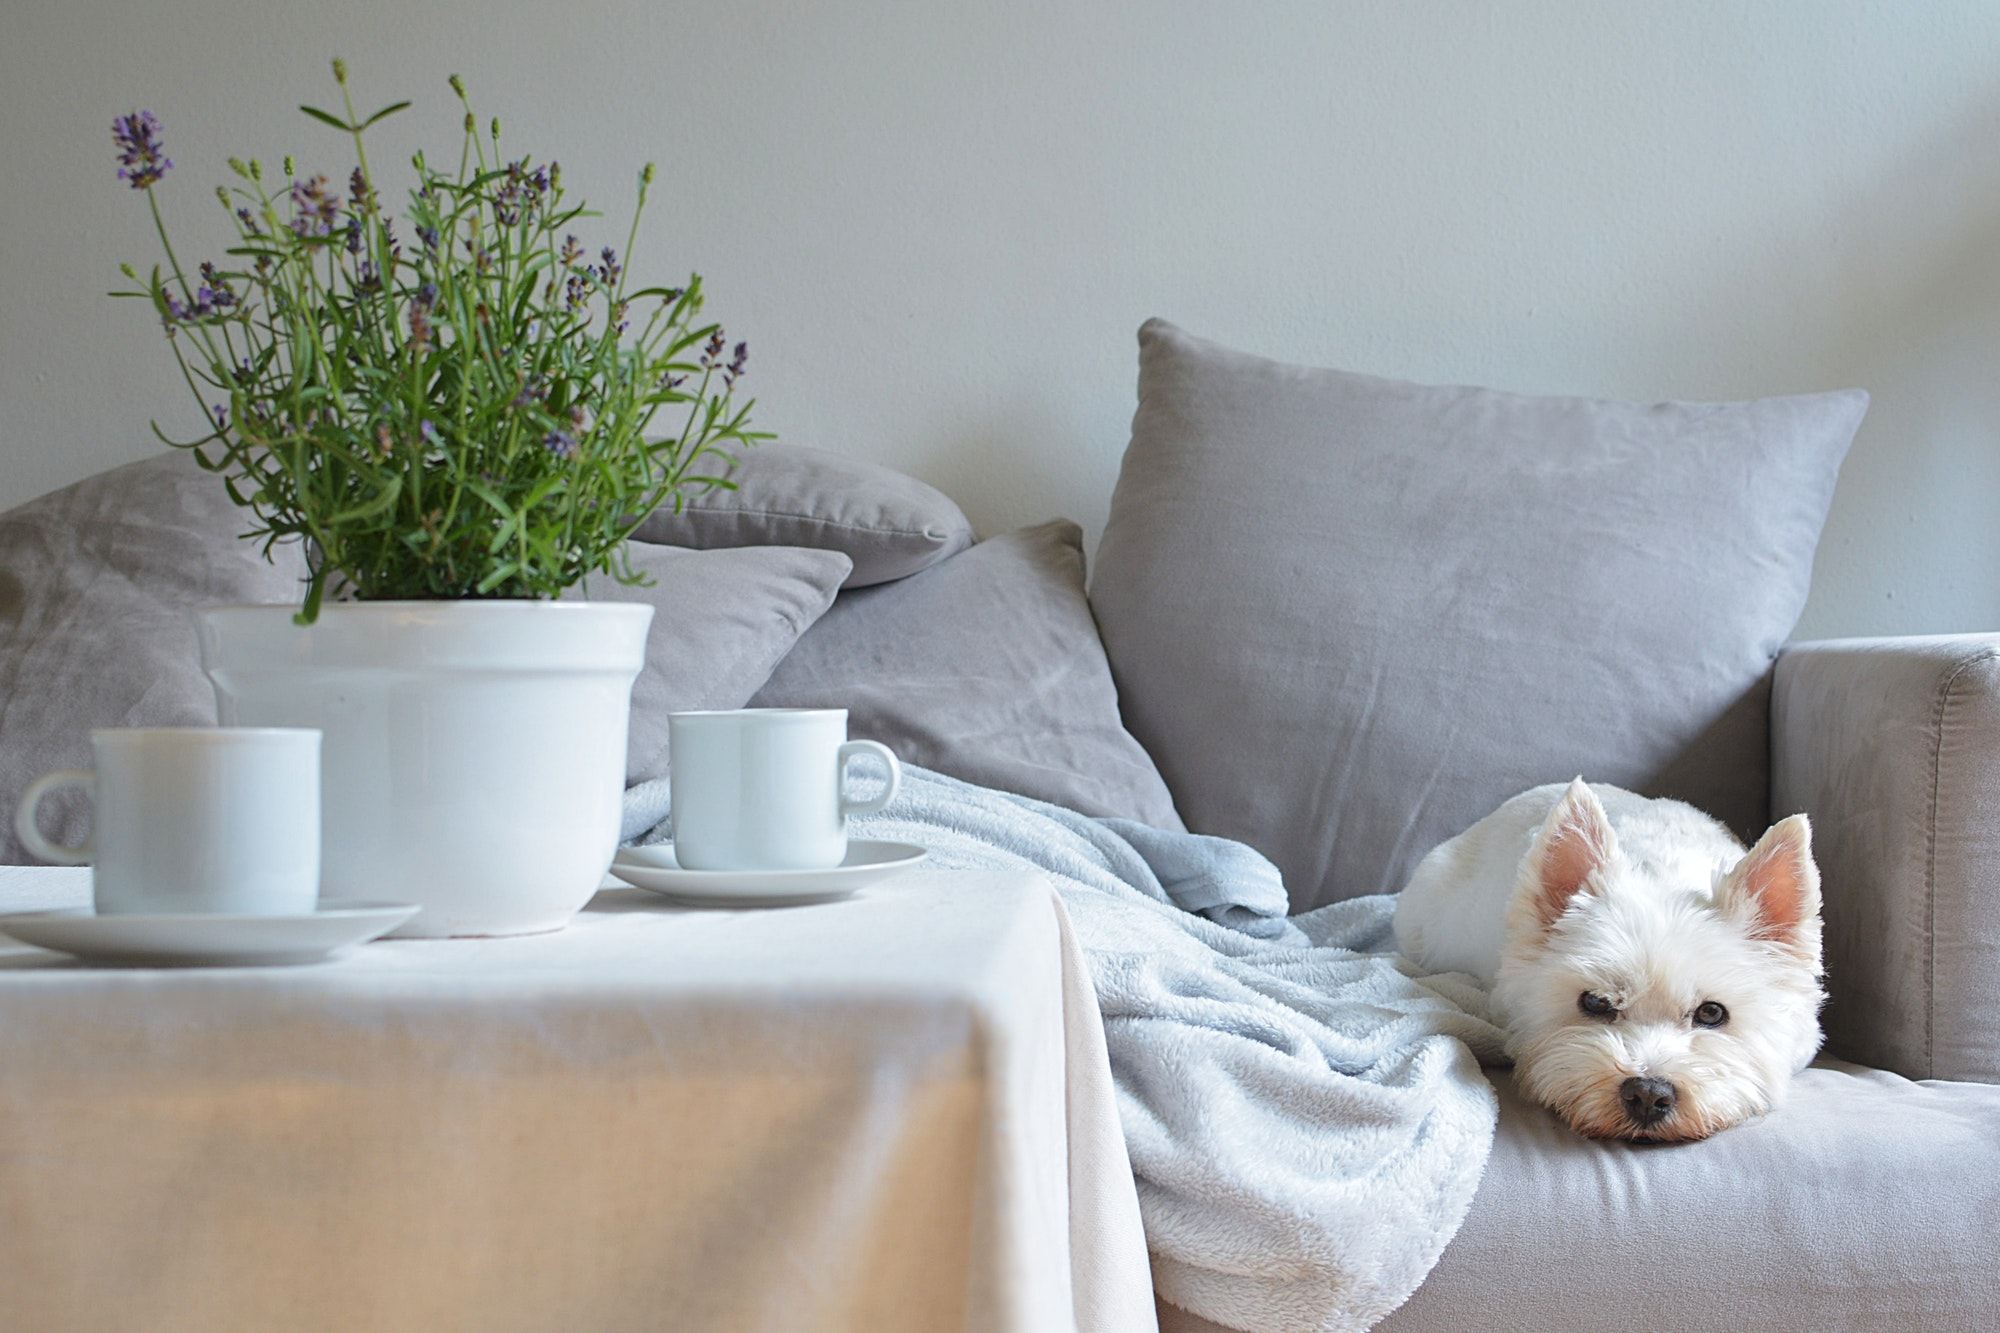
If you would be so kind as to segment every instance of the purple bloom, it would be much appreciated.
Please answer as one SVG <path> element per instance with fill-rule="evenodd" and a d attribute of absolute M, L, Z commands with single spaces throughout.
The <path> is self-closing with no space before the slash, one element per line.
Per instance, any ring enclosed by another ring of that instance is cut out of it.
<path fill-rule="evenodd" d="M 218 271 L 213 263 L 204 261 L 199 267 L 203 283 L 197 295 L 197 307 L 205 305 L 210 308 L 205 313 L 237 306 L 238 298 L 227 278 Z"/>
<path fill-rule="evenodd" d="M 220 405 L 215 405 L 210 408 L 214 419 L 217 431 L 220 432 L 226 429 L 228 424 L 228 414 L 226 408 Z"/>
<path fill-rule="evenodd" d="M 135 189 L 148 189 L 174 165 L 164 154 L 160 124 L 150 111 L 141 110 L 113 119 L 114 140 L 120 151 L 121 168 L 117 174 Z"/>
<path fill-rule="evenodd" d="M 555 457 L 566 460 L 574 456 L 578 447 L 576 439 L 564 431 L 552 430 L 544 437 L 543 444 Z"/>
<path fill-rule="evenodd" d="M 544 376 L 537 374 L 527 378 L 511 402 L 515 408 L 525 408 L 541 402 L 546 397 L 546 380 Z"/>
<path fill-rule="evenodd" d="M 236 215 L 246 234 L 253 236 L 263 235 L 256 219 L 247 207 L 238 207 Z"/>
<path fill-rule="evenodd" d="M 413 348 L 420 354 L 429 346 L 433 332 L 430 316 L 438 298 L 438 289 L 434 283 L 426 282 L 418 291 L 409 306 L 407 315 Z"/>
<path fill-rule="evenodd" d="M 295 215 L 290 225 L 293 232 L 300 237 L 329 237 L 333 232 L 339 208 L 339 200 L 327 193 L 327 178 L 323 175 L 316 175 L 309 180 L 295 181 L 290 190 Z"/>
<path fill-rule="evenodd" d="M 747 342 L 738 342 L 733 349 L 732 359 L 724 373 L 726 384 L 732 387 L 740 376 L 744 373 L 747 362 Z"/>
<path fill-rule="evenodd" d="M 601 283 L 607 288 L 615 287 L 622 273 L 622 267 L 618 261 L 616 253 L 612 247 L 607 246 L 600 252 L 604 264 L 596 272 Z"/>

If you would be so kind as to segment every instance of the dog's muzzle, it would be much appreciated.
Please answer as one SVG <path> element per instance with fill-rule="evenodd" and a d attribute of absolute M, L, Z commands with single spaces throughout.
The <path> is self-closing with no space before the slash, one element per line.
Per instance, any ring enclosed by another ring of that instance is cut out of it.
<path fill-rule="evenodd" d="M 1673 1111 L 1676 1101 L 1676 1091 L 1672 1083 L 1656 1077 L 1632 1077 L 1624 1080 L 1620 1087 L 1620 1100 L 1624 1114 L 1630 1123 L 1640 1129 L 1650 1128 L 1665 1120 Z"/>

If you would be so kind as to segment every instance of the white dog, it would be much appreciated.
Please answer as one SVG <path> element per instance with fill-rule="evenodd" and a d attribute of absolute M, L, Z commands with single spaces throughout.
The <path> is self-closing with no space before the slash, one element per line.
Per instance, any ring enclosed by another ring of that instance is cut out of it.
<path fill-rule="evenodd" d="M 1468 972 L 1492 985 L 1521 1088 L 1585 1135 L 1655 1141 L 1696 1140 L 1774 1108 L 1820 1046 L 1821 899 L 1807 819 L 1797 814 L 1773 826 L 1748 853 L 1723 825 L 1682 802 L 1650 799 L 1580 779 L 1527 791 L 1424 857 L 1399 900 L 1394 926 L 1401 952 L 1427 970 Z"/>

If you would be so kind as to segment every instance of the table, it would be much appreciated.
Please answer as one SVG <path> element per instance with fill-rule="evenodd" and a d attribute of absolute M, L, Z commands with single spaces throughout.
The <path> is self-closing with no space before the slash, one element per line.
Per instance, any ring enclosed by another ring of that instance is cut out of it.
<path fill-rule="evenodd" d="M 917 871 L 836 904 L 755 911 L 684 910 L 636 889 L 606 888 L 567 931 L 512 940 L 378 941 L 314 966 L 228 969 L 99 969 L 0 939 L 0 1329 L 640 1330 L 1119 1330 L 1155 1327 L 1144 1244 L 1091 986 L 1057 896 L 1033 874 Z M 0 912 L 87 903 L 88 871 L 0 867 Z"/>

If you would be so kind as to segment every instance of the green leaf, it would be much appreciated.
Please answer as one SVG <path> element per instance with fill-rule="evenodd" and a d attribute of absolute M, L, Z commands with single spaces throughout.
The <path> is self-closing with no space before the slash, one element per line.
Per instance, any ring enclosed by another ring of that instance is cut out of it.
<path fill-rule="evenodd" d="M 393 507 L 400 495 L 402 486 L 402 477 L 393 474 L 387 477 L 380 492 L 370 500 L 344 511 L 329 515 L 322 521 L 325 527 L 334 528 L 378 515 Z"/>
<path fill-rule="evenodd" d="M 377 111 L 362 122 L 360 128 L 365 129 L 386 117 L 407 108 L 413 104 L 406 100 L 392 104 Z"/>
<path fill-rule="evenodd" d="M 327 112 L 314 107 L 301 104 L 299 110 L 309 116 L 345 133 L 351 133 L 359 128 Z"/>

